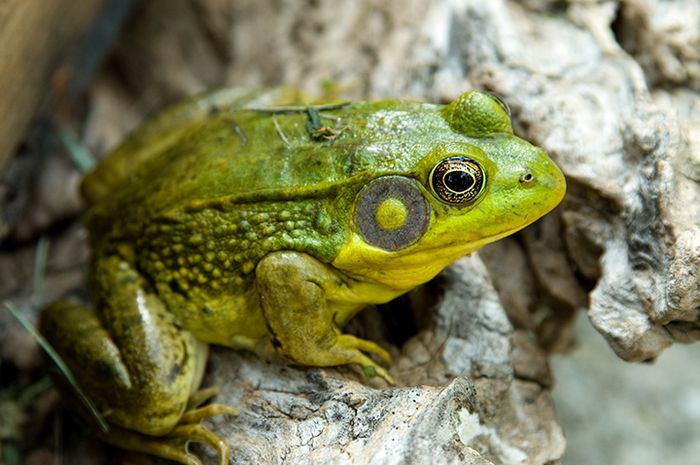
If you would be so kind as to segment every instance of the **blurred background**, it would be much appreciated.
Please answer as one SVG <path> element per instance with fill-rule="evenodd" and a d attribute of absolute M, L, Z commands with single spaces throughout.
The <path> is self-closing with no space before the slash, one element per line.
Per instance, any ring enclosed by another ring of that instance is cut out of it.
<path fill-rule="evenodd" d="M 626 465 L 693 464 L 700 463 L 700 374 L 700 345 L 677 345 L 668 349 L 653 363 L 631 364 L 618 359 L 582 312 L 576 320 L 575 331 L 576 345 L 569 353 L 553 355 L 550 360 L 555 380 L 553 395 L 555 408 L 567 441 L 567 450 L 562 461 L 563 465 L 583 465 L 606 464 Z"/>

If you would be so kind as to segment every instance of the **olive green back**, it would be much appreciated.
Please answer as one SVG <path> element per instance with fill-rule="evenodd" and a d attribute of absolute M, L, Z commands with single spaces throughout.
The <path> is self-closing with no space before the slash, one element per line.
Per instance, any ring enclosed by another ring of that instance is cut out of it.
<path fill-rule="evenodd" d="M 415 103 L 379 102 L 319 107 L 310 111 L 303 107 L 278 107 L 274 110 L 249 104 L 246 109 L 218 105 L 172 124 L 154 128 L 147 126 L 106 159 L 86 179 L 84 185 L 88 198 L 94 204 L 86 219 L 86 226 L 99 237 L 112 236 L 139 237 L 147 224 L 157 220 L 176 222 L 185 216 L 204 209 L 227 211 L 258 209 L 267 202 L 272 214 L 279 210 L 294 211 L 290 205 L 309 199 L 328 204 L 325 209 L 335 222 L 347 220 L 353 197 L 366 182 L 385 173 L 404 174 L 410 171 L 423 156 L 444 139 L 435 140 L 434 134 L 454 134 L 454 138 L 464 138 L 450 131 L 435 105 Z M 158 150 L 152 149 L 148 141 L 161 137 L 156 130 L 168 130 L 162 135 L 167 141 L 156 143 Z M 241 207 L 254 204 L 258 207 Z"/>

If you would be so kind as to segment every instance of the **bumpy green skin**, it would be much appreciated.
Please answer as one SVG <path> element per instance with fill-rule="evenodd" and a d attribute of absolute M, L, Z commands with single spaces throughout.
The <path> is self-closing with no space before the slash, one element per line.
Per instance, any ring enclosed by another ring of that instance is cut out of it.
<path fill-rule="evenodd" d="M 356 363 L 389 379 L 387 372 L 366 355 L 373 354 L 388 361 L 388 354 L 376 345 L 341 333 L 342 325 L 366 304 L 386 301 L 431 278 L 454 259 L 527 225 L 554 207 L 564 194 L 564 177 L 543 151 L 512 135 L 507 114 L 498 102 L 486 94 L 470 91 L 448 106 L 390 101 L 318 106 L 313 108 L 285 106 L 301 98 L 291 90 L 260 92 L 231 88 L 176 106 L 139 130 L 84 179 L 84 193 L 91 206 L 85 220 L 92 249 L 92 283 L 95 311 L 61 301 L 45 310 L 41 321 L 45 333 L 61 350 L 114 425 L 147 434 L 164 435 L 176 425 L 190 393 L 197 388 L 206 354 L 199 341 L 284 356 L 298 363 L 322 366 Z M 370 181 L 389 175 L 407 177 L 423 197 L 430 218 L 419 241 L 389 252 L 367 244 L 354 221 L 358 194 Z M 430 172 L 444 157 L 464 154 L 481 165 L 488 180 L 477 201 L 468 205 L 447 205 L 429 187 Z"/>

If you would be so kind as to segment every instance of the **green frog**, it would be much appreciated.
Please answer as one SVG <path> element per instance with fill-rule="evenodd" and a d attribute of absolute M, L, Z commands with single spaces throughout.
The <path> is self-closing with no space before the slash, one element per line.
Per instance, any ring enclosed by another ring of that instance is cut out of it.
<path fill-rule="evenodd" d="M 367 305 L 384 303 L 433 278 L 454 260 L 528 225 L 554 208 L 565 194 L 564 176 L 543 150 L 514 135 L 506 106 L 488 93 L 468 91 L 447 105 L 397 101 L 302 104 L 299 93 L 283 89 L 264 91 L 236 88 L 212 92 L 169 109 L 140 128 L 84 178 L 82 189 L 90 208 L 83 221 L 89 234 L 91 307 L 59 300 L 42 311 L 40 329 L 58 351 L 111 427 L 102 437 L 115 445 L 189 464 L 201 463 L 183 448 L 187 440 L 203 441 L 217 449 L 221 465 L 229 462 L 229 451 L 224 442 L 199 422 L 212 415 L 236 412 L 218 403 L 194 408 L 210 343 L 250 351 L 302 365 L 321 367 L 351 364 L 391 382 L 389 353 L 377 344 L 342 332 L 347 322 Z"/>

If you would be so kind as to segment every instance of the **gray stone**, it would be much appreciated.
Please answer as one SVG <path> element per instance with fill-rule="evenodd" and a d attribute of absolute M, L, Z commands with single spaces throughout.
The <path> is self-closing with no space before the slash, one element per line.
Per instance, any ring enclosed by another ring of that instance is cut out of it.
<path fill-rule="evenodd" d="M 700 434 L 700 370 L 692 369 L 700 356 L 700 345 L 675 345 L 663 353 L 654 364 L 630 364 L 613 357 L 605 342 L 582 314 L 575 325 L 579 344 L 573 352 L 552 357 L 551 364 L 557 380 L 553 395 L 558 418 L 567 435 L 567 449 L 562 461 L 562 465 L 592 465 L 609 464 L 622 465 L 695 464 L 700 454 L 700 443 L 697 439 Z"/>

